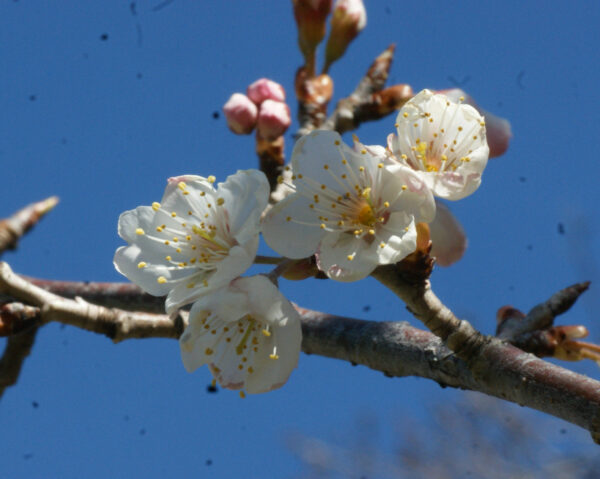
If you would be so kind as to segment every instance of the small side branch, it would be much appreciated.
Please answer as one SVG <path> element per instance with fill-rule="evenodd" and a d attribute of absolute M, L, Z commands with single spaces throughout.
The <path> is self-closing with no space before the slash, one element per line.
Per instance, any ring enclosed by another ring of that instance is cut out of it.
<path fill-rule="evenodd" d="M 362 123 L 383 118 L 398 109 L 413 96 L 412 88 L 408 85 L 395 85 L 384 89 L 394 55 L 395 45 L 392 44 L 376 58 L 365 75 L 351 95 L 339 101 L 333 113 L 319 128 L 337 131 L 341 134 L 355 129 Z M 301 129 L 298 134 L 306 134 Z"/>
<path fill-rule="evenodd" d="M 37 224 L 42 217 L 55 207 L 58 202 L 58 198 L 54 196 L 44 200 L 31 204 L 16 212 L 10 217 L 0 221 L 0 255 L 7 250 L 15 249 L 21 237 Z"/>
<path fill-rule="evenodd" d="M 17 382 L 25 360 L 29 355 L 35 341 L 39 326 L 34 325 L 20 332 L 12 335 L 8 338 L 2 357 L 0 359 L 0 399 L 7 387 L 13 386 Z"/>

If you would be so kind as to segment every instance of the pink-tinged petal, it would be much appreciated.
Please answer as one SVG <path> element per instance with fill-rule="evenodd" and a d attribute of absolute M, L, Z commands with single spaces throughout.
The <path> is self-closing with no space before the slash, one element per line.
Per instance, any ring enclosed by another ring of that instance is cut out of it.
<path fill-rule="evenodd" d="M 247 97 L 259 107 L 265 100 L 273 100 L 277 102 L 285 102 L 285 90 L 280 84 L 266 78 L 260 78 L 247 87 Z"/>
<path fill-rule="evenodd" d="M 316 254 L 317 266 L 330 278 L 338 281 L 347 282 L 357 281 L 366 277 L 373 271 L 378 264 L 378 244 L 374 241 L 369 243 L 348 233 L 342 233 L 338 234 L 331 234 L 324 237 L 319 246 L 319 249 Z"/>
<path fill-rule="evenodd" d="M 444 267 L 449 266 L 462 258 L 467 246 L 467 239 L 462 226 L 447 206 L 440 202 L 436 201 L 437 211 L 435 219 L 429 225 L 430 233 L 432 244 L 431 256 L 435 257 L 437 264 Z"/>
<path fill-rule="evenodd" d="M 441 90 L 437 92 L 444 94 L 457 103 L 461 97 L 464 98 L 464 103 L 468 104 L 476 108 L 485 119 L 486 126 L 487 140 L 489 147 L 489 158 L 497 157 L 505 153 L 509 146 L 512 135 L 510 122 L 506 119 L 489 112 L 479 106 L 473 98 L 461 89 L 455 88 L 453 89 Z"/>
<path fill-rule="evenodd" d="M 256 105 L 246 96 L 240 93 L 234 93 L 224 105 L 223 110 L 228 126 L 232 132 L 242 135 L 243 134 L 250 134 L 253 130 L 256 124 L 258 116 L 258 110 Z"/>
<path fill-rule="evenodd" d="M 291 116 L 289 107 L 285 103 L 268 99 L 262 103 L 259 110 L 257 126 L 258 135 L 262 138 L 271 141 L 275 140 L 284 134 L 291 124 Z"/>
<path fill-rule="evenodd" d="M 181 355 L 185 367 L 190 372 L 206 363 L 221 386 L 228 389 L 244 389 L 249 393 L 263 393 L 280 387 L 286 382 L 297 363 L 300 351 L 302 334 L 299 315 L 293 307 L 264 275 L 245 278 L 238 278 L 225 288 L 201 299 L 193 305 L 188 326 L 180 338 Z"/>

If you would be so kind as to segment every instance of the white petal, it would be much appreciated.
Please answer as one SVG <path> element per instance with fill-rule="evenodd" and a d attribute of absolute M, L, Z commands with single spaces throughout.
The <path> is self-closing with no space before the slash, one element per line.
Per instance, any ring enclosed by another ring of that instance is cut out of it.
<path fill-rule="evenodd" d="M 378 264 L 377 244 L 373 243 L 369 244 L 363 239 L 347 233 L 330 234 L 325 237 L 321 243 L 316 255 L 317 265 L 325 274 L 332 279 L 345 282 L 357 281 L 364 278 L 370 274 Z"/>
<path fill-rule="evenodd" d="M 251 240 L 259 232 L 260 217 L 267 205 L 269 194 L 269 185 L 265 175 L 257 170 L 240 170 L 235 174 L 228 177 L 226 181 L 218 185 L 218 194 L 224 201 L 224 205 L 228 214 L 231 235 L 241 244 Z"/>
<path fill-rule="evenodd" d="M 256 236 L 243 246 L 235 246 L 229 250 L 228 255 L 223 259 L 215 264 L 216 270 L 207 274 L 197 274 L 193 276 L 186 277 L 186 281 L 183 281 L 176 285 L 169 293 L 165 303 L 167 312 L 170 313 L 177 309 L 198 299 L 202 296 L 208 294 L 217 289 L 221 288 L 246 271 L 253 263 L 258 246 L 258 236 Z M 195 285 L 190 287 L 191 283 Z"/>
<path fill-rule="evenodd" d="M 316 250 L 319 242 L 325 233 L 318 225 L 317 215 L 309 208 L 310 201 L 297 193 L 292 193 L 274 206 L 263 220 L 262 233 L 266 243 L 276 252 L 288 258 L 297 259 L 304 258 L 312 255 Z"/>

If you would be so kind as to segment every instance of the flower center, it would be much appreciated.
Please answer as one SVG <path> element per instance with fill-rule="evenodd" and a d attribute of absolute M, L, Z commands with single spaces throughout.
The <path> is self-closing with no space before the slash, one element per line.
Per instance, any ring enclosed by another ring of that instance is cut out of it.
<path fill-rule="evenodd" d="M 358 222 L 362 225 L 369 227 L 375 226 L 377 219 L 374 213 L 373 209 L 369 203 L 364 202 L 358 211 L 357 218 Z"/>

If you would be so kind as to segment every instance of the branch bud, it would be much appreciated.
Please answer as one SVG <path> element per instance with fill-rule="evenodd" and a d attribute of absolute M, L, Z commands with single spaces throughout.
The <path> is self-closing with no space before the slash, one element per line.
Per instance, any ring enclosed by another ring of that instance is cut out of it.
<path fill-rule="evenodd" d="M 259 107 L 262 103 L 262 102 L 268 99 L 283 102 L 285 101 L 285 89 L 279 84 L 266 78 L 260 78 L 247 87 L 247 97 L 251 100 Z"/>
<path fill-rule="evenodd" d="M 258 117 L 258 124 L 257 128 L 258 136 L 268 140 L 274 140 L 284 134 L 291 124 L 290 108 L 283 102 L 267 99 L 260 106 Z"/>
<path fill-rule="evenodd" d="M 331 11 L 332 5 L 332 0 L 293 0 L 294 15 L 298 28 L 298 41 L 299 47 L 312 74 L 315 53 L 315 49 L 325 36 L 326 28 L 326 19 Z"/>
<path fill-rule="evenodd" d="M 362 0 L 337 0 L 335 4 L 331 22 L 331 29 L 328 41 L 326 47 L 326 57 L 324 71 L 327 72 L 331 64 L 338 60 L 345 52 L 348 46 L 366 25 L 367 18 L 365 8 Z"/>
<path fill-rule="evenodd" d="M 223 107 L 223 111 L 227 121 L 228 126 L 232 132 L 242 135 L 243 134 L 250 134 L 256 125 L 258 112 L 257 106 L 245 95 L 240 93 L 234 93 L 225 104 Z"/>

